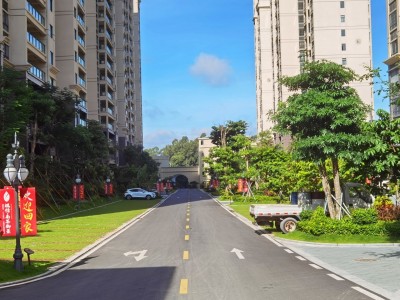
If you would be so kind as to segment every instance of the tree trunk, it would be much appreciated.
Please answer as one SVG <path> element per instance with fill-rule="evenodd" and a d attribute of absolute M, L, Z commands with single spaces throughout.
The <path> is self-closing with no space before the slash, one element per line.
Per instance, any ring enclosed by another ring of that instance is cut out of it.
<path fill-rule="evenodd" d="M 340 183 L 339 166 L 339 162 L 337 158 L 332 158 L 332 166 L 334 183 L 335 195 L 337 202 L 335 202 L 335 214 L 334 218 L 339 219 L 340 219 L 341 215 L 342 194 Z"/>
<path fill-rule="evenodd" d="M 328 210 L 331 217 L 332 219 L 335 214 L 335 209 L 332 197 L 331 190 L 331 189 L 328 178 L 325 163 L 323 162 L 319 164 L 318 165 L 319 171 L 322 181 L 323 188 L 328 206 Z"/>

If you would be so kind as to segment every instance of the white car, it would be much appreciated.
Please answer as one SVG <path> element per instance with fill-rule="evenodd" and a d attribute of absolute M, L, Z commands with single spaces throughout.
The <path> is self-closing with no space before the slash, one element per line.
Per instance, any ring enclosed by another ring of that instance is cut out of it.
<path fill-rule="evenodd" d="M 129 190 L 128 188 L 124 194 L 124 198 L 128 200 L 130 200 L 134 198 L 140 198 L 149 200 L 152 199 L 156 198 L 156 194 L 154 192 L 150 192 L 140 188 L 130 188 Z"/>

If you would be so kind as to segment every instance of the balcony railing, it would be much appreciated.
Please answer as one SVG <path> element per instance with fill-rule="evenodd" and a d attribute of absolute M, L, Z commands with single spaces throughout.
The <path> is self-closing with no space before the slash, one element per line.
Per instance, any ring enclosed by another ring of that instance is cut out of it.
<path fill-rule="evenodd" d="M 79 85 L 84 86 L 82 87 L 86 87 L 86 80 L 84 78 L 80 77 L 79 77 L 78 81 Z"/>
<path fill-rule="evenodd" d="M 107 92 L 107 97 L 111 100 L 113 100 L 113 95 L 111 93 Z"/>
<path fill-rule="evenodd" d="M 36 48 L 42 52 L 45 53 L 45 45 L 39 40 L 34 36 L 31 33 L 27 32 L 27 40 Z"/>
<path fill-rule="evenodd" d="M 85 47 L 85 41 L 83 37 L 79 36 L 78 37 L 78 43 L 84 47 Z"/>
<path fill-rule="evenodd" d="M 39 22 L 44 26 L 45 26 L 45 18 L 28 2 L 26 2 L 26 8 L 29 13 Z"/>
<path fill-rule="evenodd" d="M 82 6 L 84 7 L 85 5 L 85 0 L 78 0 L 78 1 L 81 5 Z"/>
<path fill-rule="evenodd" d="M 81 66 L 85 67 L 85 62 L 84 58 L 83 58 L 80 56 L 77 57 L 77 61 Z"/>
<path fill-rule="evenodd" d="M 32 66 L 29 70 L 28 68 L 28 73 L 29 73 L 35 77 L 41 79 L 39 80 L 45 81 L 45 73 L 41 70 L 38 68 L 34 66 Z"/>
<path fill-rule="evenodd" d="M 76 19 L 77 19 L 79 23 L 83 26 L 85 26 L 85 21 L 82 16 L 78 15 L 77 15 Z"/>
<path fill-rule="evenodd" d="M 81 98 L 77 99 L 79 100 L 79 106 L 84 107 L 82 108 L 87 108 L 87 103 L 85 99 Z"/>
<path fill-rule="evenodd" d="M 111 55 L 113 55 L 113 49 L 107 45 L 106 48 L 107 53 Z"/>

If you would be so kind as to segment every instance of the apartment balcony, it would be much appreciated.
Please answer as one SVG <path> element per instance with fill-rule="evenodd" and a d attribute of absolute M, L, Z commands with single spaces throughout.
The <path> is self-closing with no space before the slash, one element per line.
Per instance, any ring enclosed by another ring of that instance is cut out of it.
<path fill-rule="evenodd" d="M 35 4 L 43 8 L 46 8 L 46 1 L 44 0 L 29 0 L 30 3 Z"/>
<path fill-rule="evenodd" d="M 85 0 L 78 0 L 78 2 L 77 0 L 78 4 L 82 7 L 80 8 L 84 10 L 85 8 Z"/>
<path fill-rule="evenodd" d="M 27 32 L 27 43 L 28 55 L 28 59 L 32 61 L 37 62 L 43 63 L 47 61 L 46 56 L 46 49 L 44 43 L 43 43 L 33 35 L 31 33 Z"/>
<path fill-rule="evenodd" d="M 28 31 L 35 33 L 39 33 L 43 35 L 47 35 L 46 28 L 46 20 L 44 16 L 29 2 L 26 2 L 26 9 L 27 13 L 26 14 L 28 22 L 27 27 Z"/>
<path fill-rule="evenodd" d="M 82 87 L 86 89 L 86 80 L 83 78 L 79 76 L 78 79 L 78 84 Z"/>
<path fill-rule="evenodd" d="M 86 62 L 84 58 L 78 55 L 77 60 L 77 61 L 81 67 L 82 66 L 84 68 L 86 68 Z"/>
<path fill-rule="evenodd" d="M 391 66 L 397 64 L 400 60 L 400 54 L 394 54 L 396 55 L 392 55 L 391 57 L 384 61 L 384 62 L 386 65 Z"/>
<path fill-rule="evenodd" d="M 85 49 L 86 45 L 84 37 L 80 36 L 79 34 L 77 40 L 79 45 L 83 48 Z"/>
<path fill-rule="evenodd" d="M 82 16 L 78 14 L 76 17 L 77 20 L 79 25 L 80 25 L 84 32 L 85 30 L 86 32 L 86 24 L 83 16 Z"/>
<path fill-rule="evenodd" d="M 84 112 L 87 113 L 88 111 L 87 107 L 87 103 L 85 99 L 81 98 L 78 98 L 78 105 L 77 105 L 79 110 Z"/>

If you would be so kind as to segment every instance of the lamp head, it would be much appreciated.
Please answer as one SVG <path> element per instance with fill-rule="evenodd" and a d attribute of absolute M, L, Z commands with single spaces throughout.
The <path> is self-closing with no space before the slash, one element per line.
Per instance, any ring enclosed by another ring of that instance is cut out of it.
<path fill-rule="evenodd" d="M 12 184 L 17 175 L 17 171 L 13 163 L 13 158 L 12 154 L 8 154 L 7 157 L 7 163 L 6 168 L 5 168 L 3 173 L 6 180 L 11 184 Z"/>
<path fill-rule="evenodd" d="M 25 165 L 25 159 L 23 155 L 20 155 L 19 158 L 20 166 L 17 173 L 18 177 L 18 179 L 22 182 L 28 177 L 29 173 L 29 172 Z"/>

